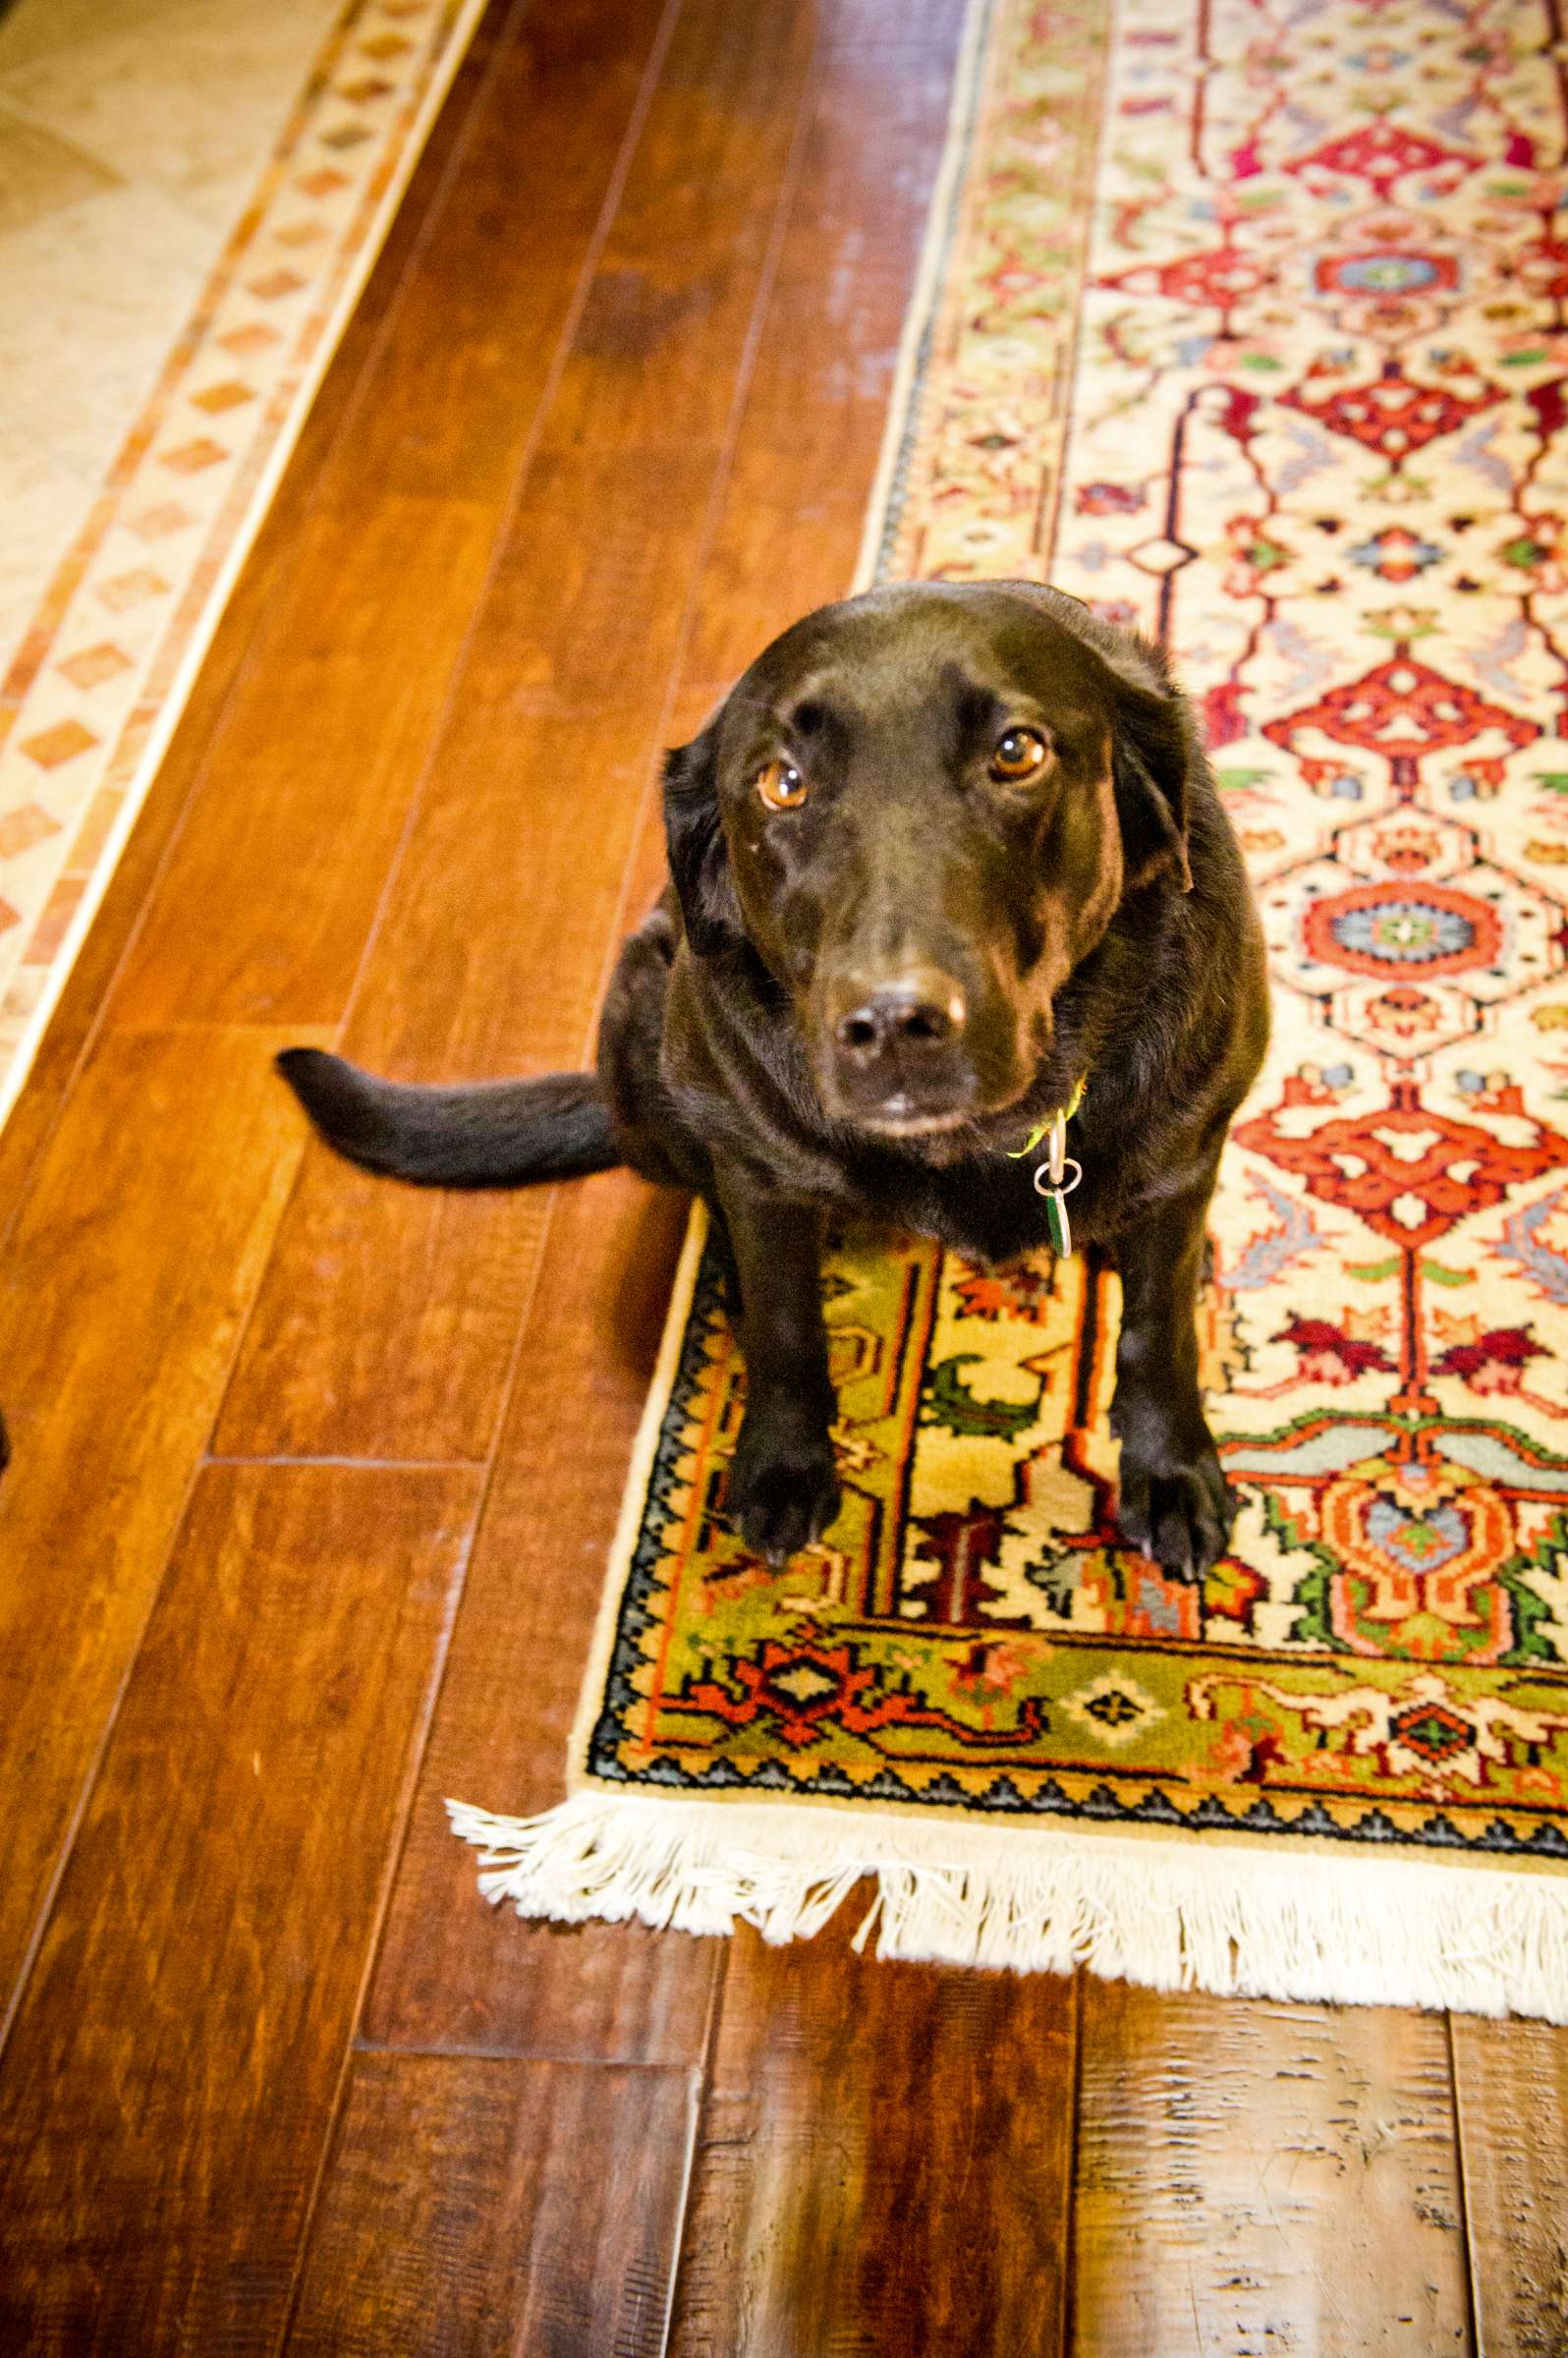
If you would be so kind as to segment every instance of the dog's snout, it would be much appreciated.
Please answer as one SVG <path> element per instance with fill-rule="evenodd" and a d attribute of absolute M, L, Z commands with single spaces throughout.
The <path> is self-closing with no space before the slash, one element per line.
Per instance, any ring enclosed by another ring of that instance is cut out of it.
<path fill-rule="evenodd" d="M 889 1053 L 913 1053 L 943 1047 L 963 1029 L 967 1011 L 963 992 L 952 979 L 930 972 L 923 972 L 871 989 L 839 1014 L 832 1030 L 839 1050 L 857 1063 L 868 1064 Z"/>
<path fill-rule="evenodd" d="M 939 1126 L 957 1117 L 975 1095 L 967 1043 L 970 1012 L 965 990 L 956 978 L 934 967 L 919 967 L 868 979 L 864 971 L 843 976 L 823 1007 L 826 1055 L 824 1086 L 833 1108 L 875 1126 Z"/>

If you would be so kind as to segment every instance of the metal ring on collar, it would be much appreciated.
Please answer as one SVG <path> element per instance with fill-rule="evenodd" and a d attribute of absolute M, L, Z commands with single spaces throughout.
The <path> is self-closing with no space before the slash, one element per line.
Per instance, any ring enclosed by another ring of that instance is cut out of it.
<path fill-rule="evenodd" d="M 1082 1164 L 1076 1159 L 1068 1156 L 1064 1163 L 1061 1178 L 1053 1178 L 1046 1164 L 1036 1165 L 1034 1175 L 1035 1189 L 1042 1196 L 1056 1194 L 1065 1195 L 1071 1193 L 1082 1182 Z"/>

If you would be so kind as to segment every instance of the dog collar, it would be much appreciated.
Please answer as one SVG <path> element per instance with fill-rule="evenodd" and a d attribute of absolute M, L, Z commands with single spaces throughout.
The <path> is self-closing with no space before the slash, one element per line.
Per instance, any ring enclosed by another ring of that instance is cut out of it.
<path fill-rule="evenodd" d="M 1082 1181 L 1082 1165 L 1066 1153 L 1066 1125 L 1080 1110 L 1087 1089 L 1087 1074 L 1077 1082 L 1068 1104 L 1033 1130 L 1021 1149 L 1008 1151 L 1011 1159 L 1022 1159 L 1037 1151 L 1043 1141 L 1046 1153 L 1034 1172 L 1034 1186 L 1045 1204 L 1051 1248 L 1063 1257 L 1072 1252 L 1072 1239 L 1066 1198 Z"/>

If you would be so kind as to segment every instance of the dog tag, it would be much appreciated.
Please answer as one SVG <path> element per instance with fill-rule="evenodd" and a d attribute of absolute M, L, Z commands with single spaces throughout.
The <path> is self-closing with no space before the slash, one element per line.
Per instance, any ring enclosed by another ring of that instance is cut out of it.
<path fill-rule="evenodd" d="M 1046 1159 L 1036 1165 L 1034 1175 L 1034 1186 L 1045 1204 L 1049 1238 L 1053 1251 L 1064 1258 L 1072 1253 L 1072 1232 L 1066 1198 L 1082 1181 L 1082 1166 L 1077 1160 L 1066 1155 L 1066 1113 L 1059 1113 L 1048 1127 Z"/>

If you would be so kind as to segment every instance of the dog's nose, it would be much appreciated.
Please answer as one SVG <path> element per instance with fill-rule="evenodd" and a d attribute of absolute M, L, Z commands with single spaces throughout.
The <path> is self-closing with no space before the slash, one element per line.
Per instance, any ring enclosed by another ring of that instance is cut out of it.
<path fill-rule="evenodd" d="M 865 1068 L 893 1053 L 913 1056 L 947 1045 L 963 1029 L 967 1011 L 963 992 L 952 979 L 930 970 L 922 970 L 872 989 L 837 1017 L 833 1029 L 837 1048 L 849 1061 Z"/>

